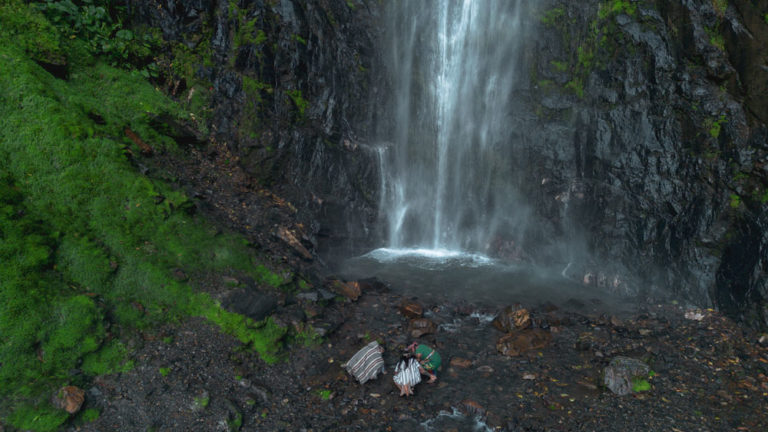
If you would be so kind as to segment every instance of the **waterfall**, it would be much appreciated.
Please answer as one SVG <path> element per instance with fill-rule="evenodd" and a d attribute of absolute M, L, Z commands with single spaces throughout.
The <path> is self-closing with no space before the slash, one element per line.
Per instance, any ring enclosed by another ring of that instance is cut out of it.
<path fill-rule="evenodd" d="M 531 212 L 518 192 L 519 177 L 515 169 L 516 153 L 525 147 L 516 142 L 524 136 L 512 120 L 518 107 L 514 98 L 528 72 L 522 64 L 525 33 L 525 0 L 442 0 L 420 1 L 400 0 L 391 2 L 387 16 L 389 48 L 389 77 L 393 89 L 389 106 L 391 123 L 383 133 L 392 144 L 380 152 L 381 186 L 380 212 L 387 231 L 386 240 L 390 248 L 422 248 L 455 250 L 484 253 L 508 244 L 522 241 Z"/>

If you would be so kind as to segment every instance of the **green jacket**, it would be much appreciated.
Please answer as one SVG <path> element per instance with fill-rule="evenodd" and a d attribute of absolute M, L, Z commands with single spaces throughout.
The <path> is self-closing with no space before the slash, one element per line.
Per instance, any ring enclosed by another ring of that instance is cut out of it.
<path fill-rule="evenodd" d="M 414 352 L 417 356 L 420 355 L 420 362 L 423 368 L 428 371 L 436 371 L 440 367 L 441 363 L 441 356 L 437 351 L 426 345 L 420 344 Z"/>

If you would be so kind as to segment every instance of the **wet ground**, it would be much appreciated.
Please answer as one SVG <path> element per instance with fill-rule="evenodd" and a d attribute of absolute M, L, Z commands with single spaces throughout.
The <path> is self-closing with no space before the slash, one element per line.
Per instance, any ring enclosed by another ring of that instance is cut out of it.
<path fill-rule="evenodd" d="M 420 289 L 419 275 L 397 278 L 397 267 L 388 278 L 392 284 L 366 283 L 361 298 L 353 301 L 313 289 L 301 296 L 280 296 L 276 315 L 286 323 L 298 321 L 326 332 L 320 344 L 287 346 L 283 361 L 268 366 L 253 353 L 199 318 L 146 332 L 133 342 L 135 367 L 131 371 L 100 378 L 86 392 L 85 408 L 98 408 L 102 413 L 95 422 L 70 428 L 85 431 L 498 431 L 768 431 L 768 339 L 759 344 L 760 335 L 742 328 L 713 311 L 690 311 L 677 304 L 637 304 L 622 313 L 604 296 L 560 297 L 555 305 L 523 294 L 490 299 L 453 295 Z M 203 214 L 249 237 L 278 268 L 305 269 L 314 264 L 279 235 L 278 225 L 290 230 L 308 248 L 294 206 L 261 187 L 239 169 L 226 148 L 212 141 L 204 148 L 190 148 L 186 157 L 159 155 L 145 162 L 151 175 L 171 181 L 188 192 Z M 392 369 L 401 350 L 414 339 L 437 347 L 444 360 L 437 384 L 419 383 L 412 398 L 401 398 L 392 381 Z M 502 355 L 496 344 L 505 333 L 490 324 L 491 319 L 515 301 L 530 312 L 531 324 L 544 343 L 517 356 Z M 602 386 L 602 370 L 619 354 L 647 362 L 654 373 L 649 390 L 619 397 Z M 375 339 L 387 348 L 384 357 L 390 373 L 363 385 L 356 383 L 340 365 L 368 342 Z M 208 275 L 204 281 L 191 277 L 190 282 L 220 298 L 229 281 Z M 424 319 L 416 322 L 402 314 L 420 308 Z M 412 330 L 427 333 L 415 339 Z M 402 302 L 412 302 L 401 312 Z"/>
<path fill-rule="evenodd" d="M 126 430 L 365 431 L 376 430 L 409 431 L 492 430 L 521 431 L 768 431 L 768 348 L 759 344 L 757 334 L 746 332 L 713 311 L 686 311 L 676 305 L 648 305 L 630 318 L 570 312 L 566 307 L 528 305 L 534 325 L 551 335 L 551 343 L 515 357 L 503 356 L 495 347 L 503 333 L 489 322 L 499 310 L 460 302 L 426 303 L 394 293 L 383 285 L 372 284 L 357 301 L 334 301 L 325 306 L 300 299 L 298 304 L 315 315 L 307 320 L 313 325 L 335 328 L 319 345 L 290 347 L 285 360 L 271 367 L 198 319 L 145 335 L 133 371 L 101 379 L 87 392 L 87 404 L 102 409 L 101 418 L 81 430 Z M 412 398 L 399 397 L 390 374 L 400 350 L 411 341 L 411 320 L 402 315 L 399 306 L 404 300 L 422 305 L 425 317 L 436 325 L 435 332 L 417 339 L 437 348 L 444 359 L 437 384 L 419 383 Z M 619 397 L 603 387 L 601 373 L 612 358 L 619 355 L 642 359 L 652 368 L 651 390 Z M 385 358 L 389 373 L 360 386 L 340 365 L 373 338 L 386 346 Z"/>

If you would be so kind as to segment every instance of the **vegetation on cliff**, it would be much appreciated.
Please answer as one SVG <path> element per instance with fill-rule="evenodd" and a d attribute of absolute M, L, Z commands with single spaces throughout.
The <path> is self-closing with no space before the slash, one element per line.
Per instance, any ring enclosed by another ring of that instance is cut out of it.
<path fill-rule="evenodd" d="M 247 274 L 265 284 L 280 284 L 282 279 L 257 263 L 247 241 L 233 234 L 223 233 L 194 214 L 194 206 L 185 194 L 142 174 L 133 155 L 154 150 L 178 151 L 176 141 L 166 134 L 162 118 L 189 123 L 190 115 L 145 80 L 155 72 L 146 59 L 153 36 L 137 35 L 123 28 L 103 1 L 30 3 L 14 0 L 0 4 L 0 128 L 0 371 L 0 422 L 25 430 L 56 430 L 70 415 L 50 404 L 58 388 L 65 385 L 85 386 L 95 376 L 132 367 L 126 356 L 135 331 L 189 316 L 203 316 L 257 350 L 265 361 L 275 361 L 278 343 L 285 331 L 268 319 L 260 323 L 223 310 L 210 296 L 195 291 L 188 283 L 173 277 L 176 268 L 193 275 L 210 272 Z"/>

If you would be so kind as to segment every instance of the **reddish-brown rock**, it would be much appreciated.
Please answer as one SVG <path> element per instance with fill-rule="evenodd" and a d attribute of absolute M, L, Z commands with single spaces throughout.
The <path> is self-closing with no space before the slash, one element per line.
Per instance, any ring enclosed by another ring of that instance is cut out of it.
<path fill-rule="evenodd" d="M 401 314 L 410 319 L 415 319 L 423 317 L 423 307 L 416 302 L 411 300 L 405 299 L 400 303 L 399 310 Z"/>
<path fill-rule="evenodd" d="M 472 360 L 459 357 L 453 357 L 450 361 L 450 366 L 455 367 L 464 368 L 468 368 L 472 366 Z"/>
<path fill-rule="evenodd" d="M 57 392 L 52 401 L 53 405 L 68 412 L 70 414 L 74 414 L 79 411 L 84 401 L 85 391 L 75 386 L 64 386 Z"/>
<path fill-rule="evenodd" d="M 497 350 L 504 355 L 511 356 L 517 356 L 531 350 L 540 349 L 544 347 L 551 341 L 552 337 L 549 332 L 539 329 L 527 329 L 513 332 L 501 337 L 497 343 Z"/>
<path fill-rule="evenodd" d="M 337 279 L 331 279 L 328 283 L 328 288 L 332 291 L 343 296 L 352 300 L 357 300 L 360 296 L 362 292 L 361 288 L 359 283 L 354 281 L 349 282 L 345 282 Z"/>
<path fill-rule="evenodd" d="M 518 329 L 524 329 L 531 326 L 531 320 L 529 311 L 519 305 L 506 307 L 493 321 L 492 324 L 498 329 L 505 332 L 509 332 Z"/>

